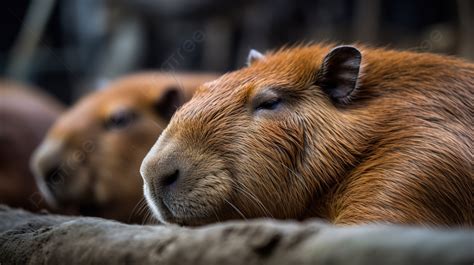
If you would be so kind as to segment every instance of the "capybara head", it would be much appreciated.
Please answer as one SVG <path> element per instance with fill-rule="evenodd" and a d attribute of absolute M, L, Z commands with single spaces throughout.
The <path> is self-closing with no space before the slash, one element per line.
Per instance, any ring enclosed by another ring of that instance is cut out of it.
<path fill-rule="evenodd" d="M 328 149 L 333 145 L 331 133 L 338 133 L 337 127 L 340 121 L 334 111 L 336 105 L 346 101 L 356 86 L 362 54 L 354 47 L 343 46 L 331 50 L 327 47 L 309 50 L 302 49 L 297 55 L 285 51 L 264 56 L 253 50 L 249 56 L 249 67 L 223 76 L 217 80 L 201 86 L 192 99 L 179 110 L 144 160 L 141 169 L 145 182 L 145 195 L 152 209 L 161 221 L 193 225 L 234 218 L 249 218 L 263 216 L 278 218 L 292 218 L 302 215 L 318 188 L 327 184 L 325 177 L 329 174 L 335 174 L 343 164 L 335 162 Z M 319 179 L 307 179 L 307 170 L 317 170 L 321 174 Z"/>
<path fill-rule="evenodd" d="M 442 224 L 472 224 L 474 220 L 472 208 L 472 141 L 472 109 L 474 65 L 458 59 L 429 54 L 391 51 L 364 47 L 316 45 L 284 49 L 264 56 L 254 51 L 249 54 L 249 67 L 225 75 L 198 88 L 192 99 L 178 110 L 142 163 L 141 172 L 144 182 L 144 193 L 150 207 L 160 221 L 191 225 L 197 225 L 226 219 L 265 217 L 302 219 L 312 217 L 320 217 L 339 224 L 374 222 Z"/>
<path fill-rule="evenodd" d="M 61 211 L 70 213 L 99 216 L 124 221 L 139 221 L 140 216 L 135 216 L 137 220 L 131 219 L 132 210 L 142 197 L 142 180 L 139 174 L 139 166 L 146 153 L 165 127 L 177 107 L 189 99 L 198 85 L 215 77 L 210 74 L 179 74 L 150 72 L 130 75 L 113 82 L 103 89 L 95 92 L 82 99 L 61 117 L 54 125 L 35 154 L 31 164 L 39 186 L 49 203 Z"/>
<path fill-rule="evenodd" d="M 21 207 L 26 209 L 36 211 L 46 207 L 45 203 L 36 186 L 34 178 L 28 167 L 30 158 L 33 152 L 46 134 L 48 129 L 64 110 L 64 107 L 58 102 L 34 87 L 7 80 L 0 80 L 0 203 L 15 207 Z"/>

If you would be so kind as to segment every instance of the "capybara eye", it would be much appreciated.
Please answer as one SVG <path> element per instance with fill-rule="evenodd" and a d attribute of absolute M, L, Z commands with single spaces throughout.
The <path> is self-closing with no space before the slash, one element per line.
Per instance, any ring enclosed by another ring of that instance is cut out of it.
<path fill-rule="evenodd" d="M 135 112 L 125 110 L 121 110 L 110 115 L 108 119 L 105 122 L 105 128 L 108 130 L 124 128 L 125 127 L 135 120 L 137 116 Z"/>
<path fill-rule="evenodd" d="M 261 102 L 258 106 L 257 104 L 256 110 L 273 110 L 277 108 L 281 103 L 282 102 L 281 98 L 275 98 Z"/>

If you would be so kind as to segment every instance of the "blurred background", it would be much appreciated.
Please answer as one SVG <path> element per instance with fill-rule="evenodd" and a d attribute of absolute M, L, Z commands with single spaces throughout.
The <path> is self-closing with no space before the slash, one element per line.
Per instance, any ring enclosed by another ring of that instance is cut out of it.
<path fill-rule="evenodd" d="M 360 42 L 381 46 L 454 55 L 474 61 L 474 0 L 397 0 L 333 0 L 329 1 L 307 0 L 265 0 L 261 1 L 247 0 L 221 1 L 217 0 L 17 0 L 3 2 L 0 17 L 1 36 L 0 41 L 0 76 L 40 86 L 68 105 L 88 91 L 96 88 L 104 81 L 136 70 L 151 69 L 174 71 L 183 70 L 197 70 L 225 72 L 243 66 L 248 51 L 252 48 L 263 51 L 287 44 L 306 43 L 312 41 L 332 41 L 340 43 Z"/>

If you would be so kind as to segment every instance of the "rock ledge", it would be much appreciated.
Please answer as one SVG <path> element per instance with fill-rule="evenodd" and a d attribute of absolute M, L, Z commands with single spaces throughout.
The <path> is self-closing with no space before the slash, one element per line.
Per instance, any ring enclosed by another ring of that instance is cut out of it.
<path fill-rule="evenodd" d="M 330 264 L 474 264 L 474 229 L 452 229 L 436 230 L 413 227 L 370 225 L 354 227 L 335 227 L 314 219 L 303 223 L 262 220 L 230 222 L 197 228 L 186 228 L 175 226 L 149 226 L 129 225 L 97 218 L 63 216 L 31 213 L 21 210 L 0 206 L 0 264 L 196 264 Z"/>

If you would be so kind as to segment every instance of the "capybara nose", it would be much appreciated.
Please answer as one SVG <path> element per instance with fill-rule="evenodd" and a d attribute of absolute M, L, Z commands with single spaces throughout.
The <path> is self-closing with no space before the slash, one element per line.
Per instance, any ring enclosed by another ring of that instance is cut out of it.
<path fill-rule="evenodd" d="M 43 173 L 39 172 L 43 177 L 46 184 L 50 190 L 54 192 L 56 190 L 63 180 L 64 175 L 62 170 L 60 166 L 59 165 L 55 165 L 48 169 L 44 169 Z"/>
<path fill-rule="evenodd" d="M 183 172 L 179 167 L 177 162 L 174 156 L 167 156 L 169 155 L 161 156 L 162 155 L 155 156 L 147 155 L 141 166 L 141 173 L 145 183 L 156 189 L 155 191 L 160 193 L 168 191 L 169 188 L 176 186 L 180 176 Z"/>
<path fill-rule="evenodd" d="M 60 142 L 51 140 L 46 140 L 36 149 L 32 157 L 30 165 L 31 165 L 31 169 L 34 174 L 38 187 L 50 204 L 53 204 L 52 191 L 57 190 L 57 188 L 61 183 L 63 175 L 63 171 L 60 166 L 61 160 L 62 149 L 62 145 Z"/>
<path fill-rule="evenodd" d="M 168 193 L 175 189 L 185 174 L 187 162 L 183 157 L 182 152 L 176 148 L 175 144 L 165 144 L 157 148 L 157 144 L 152 148 L 144 159 L 141 166 L 140 171 L 145 183 L 149 188 L 153 188 L 156 195 L 163 195 L 163 193 Z"/>
<path fill-rule="evenodd" d="M 159 178 L 160 183 L 163 188 L 169 187 L 175 185 L 179 177 L 180 173 L 180 172 L 177 168 L 173 173 L 169 174 L 165 174 Z"/>
<path fill-rule="evenodd" d="M 55 177 L 57 170 L 58 172 L 61 156 L 62 148 L 60 142 L 50 140 L 46 140 L 36 149 L 31 159 L 31 168 L 33 172 L 37 178 L 48 182 L 48 180 L 53 181 Z"/>

